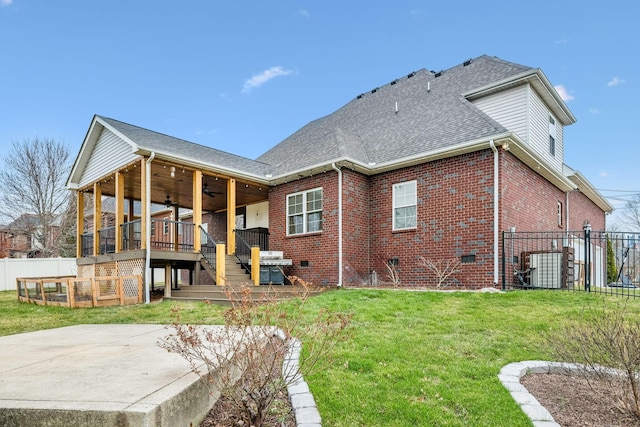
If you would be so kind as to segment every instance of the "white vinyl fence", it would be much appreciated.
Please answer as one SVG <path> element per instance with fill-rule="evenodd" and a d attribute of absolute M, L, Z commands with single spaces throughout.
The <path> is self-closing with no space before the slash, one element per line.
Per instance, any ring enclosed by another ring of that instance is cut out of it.
<path fill-rule="evenodd" d="M 75 276 L 77 272 L 76 258 L 24 258 L 18 259 L 4 258 L 0 260 L 0 291 L 12 290 L 16 291 L 16 278 L 21 277 L 29 278 L 40 277 Z"/>

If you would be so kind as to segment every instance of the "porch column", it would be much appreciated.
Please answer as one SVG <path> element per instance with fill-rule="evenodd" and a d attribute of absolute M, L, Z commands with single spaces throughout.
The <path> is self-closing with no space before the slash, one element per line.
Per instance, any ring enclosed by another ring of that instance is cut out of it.
<path fill-rule="evenodd" d="M 147 166 L 146 162 L 146 158 L 143 157 L 140 161 L 139 165 L 140 167 L 140 181 L 141 193 L 140 191 L 141 208 L 140 241 L 141 239 L 140 245 L 141 249 L 147 249 L 147 218 L 149 214 L 147 207 L 147 183 L 146 170 Z"/>
<path fill-rule="evenodd" d="M 236 245 L 235 242 L 235 236 L 234 229 L 235 231 L 236 213 L 236 180 L 230 177 L 227 183 L 227 254 L 230 255 L 234 254 Z"/>
<path fill-rule="evenodd" d="M 200 227 L 202 223 L 202 171 L 196 169 L 193 174 L 193 213 L 194 233 L 193 240 L 195 252 L 200 252 L 201 248 L 201 236 Z"/>
<path fill-rule="evenodd" d="M 260 285 L 260 246 L 251 246 L 251 278 L 255 287 Z"/>
<path fill-rule="evenodd" d="M 76 257 L 81 259 L 83 250 L 83 244 L 82 237 L 84 229 L 84 191 L 77 191 L 76 194 L 77 211 L 76 226 L 77 227 L 76 234 Z"/>
<path fill-rule="evenodd" d="M 94 235 L 93 244 L 94 242 L 93 255 L 95 256 L 99 255 L 100 251 L 100 232 L 102 225 L 102 214 L 101 216 L 102 208 L 102 199 L 102 192 L 100 184 L 97 181 L 93 186 L 93 192 L 94 196 L 93 205 L 93 214 L 94 222 L 93 227 L 94 231 Z"/>
<path fill-rule="evenodd" d="M 225 261 L 226 261 L 224 244 L 216 244 L 216 285 L 221 286 L 225 286 Z"/>
<path fill-rule="evenodd" d="M 124 175 L 119 171 L 115 173 L 115 244 L 115 252 L 118 253 L 122 251 L 122 228 L 121 226 L 124 222 Z"/>

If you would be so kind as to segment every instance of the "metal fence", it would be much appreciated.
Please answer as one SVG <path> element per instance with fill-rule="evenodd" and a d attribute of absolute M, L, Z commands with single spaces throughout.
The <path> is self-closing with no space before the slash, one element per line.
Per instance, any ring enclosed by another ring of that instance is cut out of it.
<path fill-rule="evenodd" d="M 584 230 L 578 231 L 548 232 L 502 232 L 502 290 L 517 289 L 552 289 L 593 292 L 633 297 L 640 296 L 640 233 L 592 231 L 587 225 Z"/>

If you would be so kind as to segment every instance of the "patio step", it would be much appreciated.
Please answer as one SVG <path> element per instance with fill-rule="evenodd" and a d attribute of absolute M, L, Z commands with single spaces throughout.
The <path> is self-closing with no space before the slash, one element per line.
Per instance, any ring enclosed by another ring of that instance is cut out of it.
<path fill-rule="evenodd" d="M 218 304 L 229 304 L 229 298 L 226 291 L 230 288 L 224 286 L 206 285 L 192 285 L 190 286 L 183 286 L 178 290 L 172 290 L 171 297 L 165 299 L 178 300 L 204 300 Z M 246 286 L 251 292 L 253 300 L 258 300 L 262 298 L 269 299 L 284 300 L 296 296 L 297 292 L 292 286 L 287 285 L 271 286 L 263 285 L 261 286 Z M 233 295 L 240 293 L 238 287 L 234 286 Z"/>

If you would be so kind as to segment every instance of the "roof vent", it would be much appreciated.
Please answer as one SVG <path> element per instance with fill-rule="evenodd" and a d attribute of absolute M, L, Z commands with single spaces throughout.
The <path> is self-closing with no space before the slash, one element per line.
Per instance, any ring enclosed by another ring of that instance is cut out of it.
<path fill-rule="evenodd" d="M 361 95 L 357 95 L 357 99 L 361 99 L 363 96 L 363 94 L 359 94 Z"/>
<path fill-rule="evenodd" d="M 443 72 L 444 71 L 438 71 L 440 72 L 436 72 L 434 75 L 435 78 L 436 76 L 436 78 L 441 76 Z"/>
<path fill-rule="evenodd" d="M 465 66 L 465 67 L 471 64 L 472 60 L 473 59 L 468 59 L 467 61 L 463 62 L 463 66 Z"/>
<path fill-rule="evenodd" d="M 390 83 L 390 85 L 394 85 L 399 81 L 396 79 L 394 80 Z"/>
<path fill-rule="evenodd" d="M 371 90 L 371 93 L 376 93 L 378 90 L 378 88 L 374 88 L 376 89 Z"/>
<path fill-rule="evenodd" d="M 433 74 L 437 73 L 433 70 L 429 71 Z"/>
<path fill-rule="evenodd" d="M 416 73 L 417 72 L 412 72 L 406 76 L 408 77 L 406 78 L 410 78 L 413 77 Z"/>

